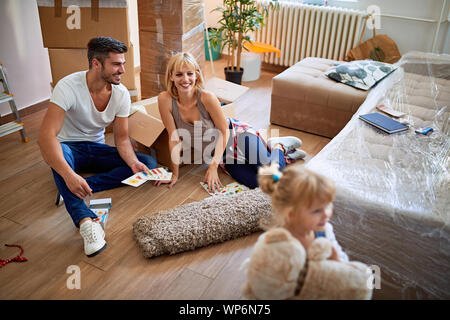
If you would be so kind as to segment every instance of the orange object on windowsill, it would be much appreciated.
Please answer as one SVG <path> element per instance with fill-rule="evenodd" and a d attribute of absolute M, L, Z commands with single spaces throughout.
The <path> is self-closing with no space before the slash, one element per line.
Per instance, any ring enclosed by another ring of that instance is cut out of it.
<path fill-rule="evenodd" d="M 253 43 L 247 42 L 244 43 L 244 47 L 253 52 L 262 53 L 269 52 L 273 52 L 277 53 L 278 58 L 280 57 L 281 53 L 281 51 L 275 47 L 269 44 L 254 41 L 251 42 Z"/>

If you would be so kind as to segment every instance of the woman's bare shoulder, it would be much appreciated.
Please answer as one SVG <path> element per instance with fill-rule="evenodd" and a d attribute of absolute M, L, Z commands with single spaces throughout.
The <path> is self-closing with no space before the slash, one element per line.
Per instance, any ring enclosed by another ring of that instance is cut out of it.
<path fill-rule="evenodd" d="M 158 94 L 158 98 L 161 102 L 161 100 L 165 100 L 166 101 L 171 99 L 171 96 L 168 91 L 164 91 Z"/>
<path fill-rule="evenodd" d="M 212 99 L 217 99 L 216 95 L 211 91 L 207 90 L 202 90 L 201 94 L 201 98 L 202 100 L 205 99 L 207 100 Z"/>

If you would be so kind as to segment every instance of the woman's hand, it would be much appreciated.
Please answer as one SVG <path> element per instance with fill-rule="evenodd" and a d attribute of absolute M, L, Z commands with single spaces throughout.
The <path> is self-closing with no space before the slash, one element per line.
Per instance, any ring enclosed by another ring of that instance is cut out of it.
<path fill-rule="evenodd" d="M 215 189 L 220 190 L 223 186 L 218 176 L 217 169 L 217 165 L 211 164 L 208 168 L 205 174 L 205 176 L 203 182 L 207 183 L 208 185 L 209 192 L 213 193 Z"/>
<path fill-rule="evenodd" d="M 154 181 L 154 186 L 160 186 L 162 184 L 168 184 L 167 186 L 169 189 L 173 187 L 173 184 L 174 186 L 178 179 L 178 177 L 176 175 L 172 174 L 172 176 L 171 180 L 159 181 Z"/>

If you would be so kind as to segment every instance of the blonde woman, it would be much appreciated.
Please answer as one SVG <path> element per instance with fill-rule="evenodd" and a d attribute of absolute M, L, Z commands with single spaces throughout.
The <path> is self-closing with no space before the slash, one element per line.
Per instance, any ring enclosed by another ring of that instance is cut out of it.
<path fill-rule="evenodd" d="M 186 145 L 192 147 L 194 152 L 203 156 L 202 162 L 210 164 L 203 179 L 208 185 L 210 191 L 221 188 L 222 184 L 218 175 L 219 166 L 239 182 L 251 188 L 258 187 L 257 171 L 260 166 L 274 161 L 279 163 L 281 170 L 286 166 L 286 160 L 291 161 L 304 156 L 304 152 L 295 149 L 301 145 L 301 141 L 294 137 L 286 137 L 273 139 L 266 144 L 252 127 L 235 119 L 225 117 L 218 99 L 213 93 L 203 89 L 204 85 L 203 75 L 197 62 L 190 53 L 184 52 L 173 55 L 169 61 L 165 78 L 167 91 L 160 93 L 158 97 L 159 110 L 164 124 L 169 134 L 169 147 L 172 157 L 172 180 L 164 182 L 169 184 L 169 188 L 176 184 L 179 174 L 180 152 L 183 143 L 183 157 L 186 156 Z M 195 163 L 199 163 L 197 157 Z"/>
<path fill-rule="evenodd" d="M 333 253 L 330 259 L 340 261 L 348 261 L 348 257 L 342 250 L 335 237 L 332 226 L 329 222 L 332 215 L 332 202 L 335 196 L 335 189 L 334 185 L 330 180 L 323 176 L 307 169 L 302 166 L 291 167 L 281 172 L 276 164 L 260 168 L 258 177 L 261 190 L 271 196 L 272 207 L 274 211 L 275 225 L 286 229 L 297 239 L 301 242 L 306 250 L 316 237 L 325 237 L 330 240 L 333 245 Z"/>

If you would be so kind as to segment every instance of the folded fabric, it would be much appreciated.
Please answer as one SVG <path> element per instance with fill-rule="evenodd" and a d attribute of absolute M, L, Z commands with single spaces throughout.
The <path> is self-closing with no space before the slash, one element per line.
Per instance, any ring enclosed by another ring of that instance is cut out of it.
<path fill-rule="evenodd" d="M 144 257 L 148 258 L 164 254 L 173 254 L 237 238 L 261 230 L 261 223 L 267 224 L 272 216 L 272 209 L 270 198 L 258 188 L 246 191 L 230 196 L 210 197 L 203 200 L 150 214 L 138 218 L 133 225 L 133 233 L 138 245 L 141 249 Z"/>
<path fill-rule="evenodd" d="M 357 60 L 341 64 L 329 70 L 325 73 L 328 77 L 336 81 L 367 91 L 392 72 L 398 68 L 398 66 L 386 63 L 370 60 Z"/>

